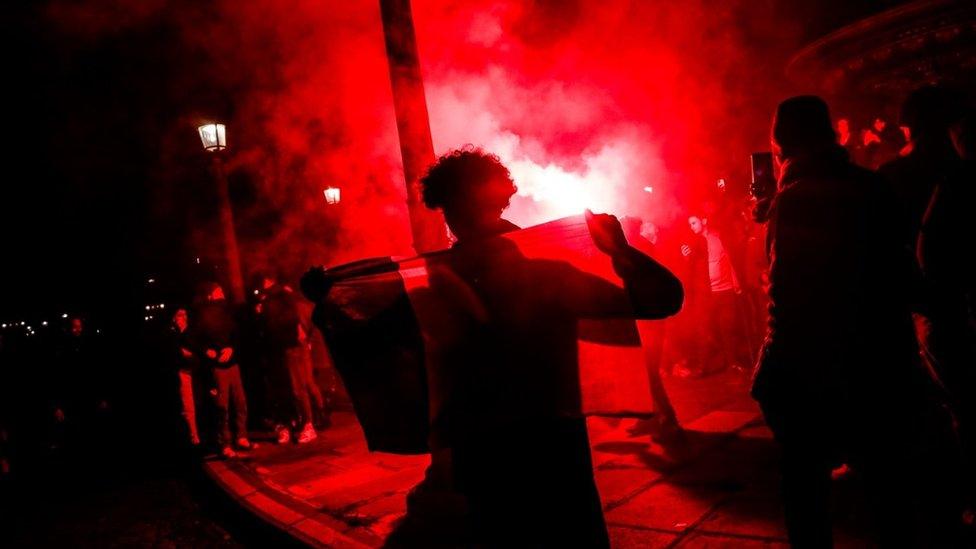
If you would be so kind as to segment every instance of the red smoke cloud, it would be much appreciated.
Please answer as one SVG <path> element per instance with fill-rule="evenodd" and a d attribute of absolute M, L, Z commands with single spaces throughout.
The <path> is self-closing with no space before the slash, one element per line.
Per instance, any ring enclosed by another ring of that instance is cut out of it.
<path fill-rule="evenodd" d="M 510 168 L 520 189 L 507 216 L 523 226 L 577 212 L 586 207 L 668 223 L 684 215 L 684 208 L 721 176 L 744 187 L 748 151 L 767 147 L 769 112 L 787 88 L 781 82 L 782 60 L 794 47 L 794 26 L 776 13 L 777 2 L 578 0 L 413 0 L 413 10 L 436 152 L 471 143 L 498 154 Z M 187 76 L 219 83 L 233 105 L 229 128 L 234 172 L 248 174 L 256 197 L 236 211 L 247 268 L 276 263 L 292 273 L 311 263 L 336 263 L 371 255 L 410 254 L 410 237 L 378 1 L 258 0 L 247 2 L 220 0 L 204 7 L 191 2 L 139 8 L 118 23 L 139 26 L 156 16 L 180 27 L 181 48 L 205 59 L 206 73 Z M 328 209 L 321 193 L 326 186 L 342 187 L 342 206 Z M 129 3 L 102 0 L 91 13 L 114 14 Z M 78 10 L 58 1 L 50 13 L 65 22 Z M 96 16 L 101 33 L 117 30 Z"/>

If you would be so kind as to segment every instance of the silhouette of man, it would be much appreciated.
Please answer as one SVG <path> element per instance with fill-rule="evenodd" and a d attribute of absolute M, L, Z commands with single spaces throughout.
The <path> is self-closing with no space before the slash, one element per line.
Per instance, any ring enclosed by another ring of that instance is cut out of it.
<path fill-rule="evenodd" d="M 577 348 L 577 319 L 598 317 L 663 318 L 677 313 L 682 303 L 682 284 L 665 268 L 629 245 L 615 217 L 588 213 L 587 222 L 596 247 L 612 258 L 615 271 L 624 280 L 624 289 L 559 261 L 527 259 L 513 242 L 500 235 L 519 228 L 500 217 L 516 189 L 507 168 L 496 157 L 475 149 L 464 149 L 442 156 L 422 180 L 424 201 L 428 207 L 441 209 L 457 241 L 443 266 L 430 266 L 431 293 L 443 300 L 444 324 L 429 334 L 428 349 L 437 359 L 437 382 L 432 383 L 432 436 L 451 450 L 455 488 L 468 499 L 474 544 L 491 547 L 609 547 L 608 537 L 593 476 L 585 419 L 581 417 Z"/>
<path fill-rule="evenodd" d="M 233 421 L 237 438 L 236 446 L 247 451 L 254 445 L 248 440 L 247 425 L 247 403 L 240 372 L 238 352 L 239 346 L 238 330 L 232 306 L 228 303 L 221 285 L 209 282 L 206 286 L 206 301 L 200 305 L 195 313 L 194 333 L 195 351 L 203 366 L 212 371 L 216 383 L 217 433 L 222 456 L 226 458 L 233 458 L 237 455 L 232 446 L 232 439 L 230 410 L 232 405 L 234 409 Z"/>
<path fill-rule="evenodd" d="M 853 165 L 835 139 L 826 104 L 815 96 L 789 98 L 778 106 L 772 129 L 773 148 L 781 167 L 778 193 L 770 211 L 767 246 L 770 259 L 769 326 L 752 392 L 783 451 L 783 493 L 788 535 L 794 547 L 831 547 L 832 540 L 829 510 L 830 468 L 846 462 L 863 476 L 883 546 L 947 546 L 953 531 L 953 498 L 937 491 L 948 480 L 946 462 L 939 459 L 949 425 L 927 393 L 934 385 L 920 364 L 910 311 L 910 299 L 915 272 L 913 258 L 901 236 L 904 232 L 896 197 L 880 177 Z"/>
<path fill-rule="evenodd" d="M 950 90 L 935 86 L 925 86 L 910 94 L 902 108 L 901 123 L 909 128 L 911 153 L 882 165 L 879 171 L 893 187 L 907 216 L 908 228 L 906 235 L 910 244 L 914 249 L 922 220 L 934 190 L 941 182 L 958 177 L 961 164 L 950 137 L 949 127 L 961 115 L 961 100 Z"/>

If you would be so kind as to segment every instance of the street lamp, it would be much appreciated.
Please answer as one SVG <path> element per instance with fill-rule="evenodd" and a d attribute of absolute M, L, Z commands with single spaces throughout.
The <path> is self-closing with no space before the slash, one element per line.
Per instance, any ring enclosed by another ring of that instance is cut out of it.
<path fill-rule="evenodd" d="M 233 302 L 242 303 L 244 299 L 244 288 L 239 249 L 237 241 L 227 179 L 223 161 L 223 154 L 212 154 L 212 168 L 216 179 L 219 202 L 219 214 L 230 287 L 230 295 Z M 196 127 L 205 152 L 220 153 L 226 149 L 226 128 L 224 124 L 212 122 Z"/>
<path fill-rule="evenodd" d="M 226 147 L 226 128 L 224 124 L 216 123 L 203 124 L 197 128 L 202 143 L 205 150 L 212 152 L 223 151 Z"/>
<path fill-rule="evenodd" d="M 339 188 L 330 186 L 323 190 L 323 194 L 328 205 L 335 205 L 339 203 L 341 199 L 341 192 Z"/>

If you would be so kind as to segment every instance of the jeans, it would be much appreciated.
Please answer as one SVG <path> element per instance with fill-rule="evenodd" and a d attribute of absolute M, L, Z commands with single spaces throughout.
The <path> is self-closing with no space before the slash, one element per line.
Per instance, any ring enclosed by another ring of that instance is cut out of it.
<path fill-rule="evenodd" d="M 324 408 L 324 401 L 321 393 L 314 379 L 310 354 L 308 349 L 304 344 L 284 350 L 284 359 L 288 374 L 300 426 L 313 421 L 312 400 L 314 404 L 320 410 Z"/>
<path fill-rule="evenodd" d="M 234 419 L 237 437 L 247 437 L 247 408 L 246 399 L 238 365 L 234 365 L 227 368 L 215 368 L 214 373 L 217 389 L 218 443 L 223 447 L 229 446 L 232 439 L 230 425 L 230 405 L 232 401 L 234 408 Z"/>
<path fill-rule="evenodd" d="M 193 379 L 192 374 L 188 371 L 179 370 L 180 393 L 182 408 L 182 414 L 187 424 L 191 442 L 197 445 L 200 441 L 196 418 L 196 411 L 193 390 Z"/>

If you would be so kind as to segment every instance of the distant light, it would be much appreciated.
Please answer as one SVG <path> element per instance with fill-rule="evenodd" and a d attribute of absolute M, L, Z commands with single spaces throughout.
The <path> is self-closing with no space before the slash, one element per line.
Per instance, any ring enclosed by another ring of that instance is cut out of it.
<path fill-rule="evenodd" d="M 61 317 L 64 319 L 68 318 L 68 314 L 67 313 L 63 313 Z"/>
<path fill-rule="evenodd" d="M 649 186 L 645 186 L 643 189 L 644 192 L 649 193 L 653 193 L 653 187 Z"/>
<path fill-rule="evenodd" d="M 146 321 L 147 321 L 151 318 L 149 316 L 145 316 L 144 319 Z"/>
<path fill-rule="evenodd" d="M 149 278 L 146 282 L 150 284 L 155 283 L 155 279 L 153 278 Z"/>
<path fill-rule="evenodd" d="M 100 329 L 96 329 L 95 331 L 98 335 L 100 333 Z"/>
<path fill-rule="evenodd" d="M 195 263 L 198 264 L 200 264 L 201 261 L 199 257 L 196 257 L 195 259 Z"/>
<path fill-rule="evenodd" d="M 224 124 L 216 123 L 210 123 L 198 127 L 198 132 L 204 149 L 211 152 L 215 152 L 220 151 L 226 148 L 226 128 Z"/>
<path fill-rule="evenodd" d="M 22 321 L 20 322 L 20 326 L 25 326 L 26 324 L 26 322 Z"/>
<path fill-rule="evenodd" d="M 7 324 L 5 322 L 3 325 L 2 323 L 2 328 L 5 328 L 3 329 L 7 328 Z"/>
<path fill-rule="evenodd" d="M 151 306 L 150 305 L 146 305 L 145 308 L 147 310 L 151 310 Z"/>
<path fill-rule="evenodd" d="M 48 324 L 48 322 L 46 321 L 42 321 L 41 325 L 43 326 L 47 326 Z"/>
<path fill-rule="evenodd" d="M 159 308 L 162 309 L 166 308 L 164 303 L 160 303 L 162 304 L 159 304 Z"/>
<path fill-rule="evenodd" d="M 330 187 L 325 188 L 323 192 L 327 204 L 331 205 L 335 205 L 339 203 L 341 199 L 341 191 L 338 187 Z"/>
<path fill-rule="evenodd" d="M 259 295 L 259 293 L 260 293 L 258 289 L 256 289 L 253 291 L 254 295 Z"/>

